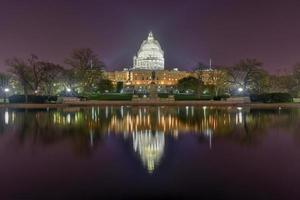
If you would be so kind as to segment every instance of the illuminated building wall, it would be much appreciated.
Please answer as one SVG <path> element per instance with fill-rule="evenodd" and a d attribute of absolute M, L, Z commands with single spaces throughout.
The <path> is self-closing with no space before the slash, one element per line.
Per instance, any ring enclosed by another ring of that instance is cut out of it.
<path fill-rule="evenodd" d="M 168 86 L 175 86 L 180 79 L 190 76 L 197 77 L 198 79 L 199 75 L 203 81 L 205 85 L 214 85 L 219 77 L 223 72 L 216 70 L 208 71 L 204 71 L 200 73 L 186 71 L 172 70 L 163 70 L 155 71 L 155 80 L 152 80 L 152 72 L 154 71 L 148 70 L 132 70 L 126 69 L 122 71 L 105 72 L 105 76 L 109 79 L 116 84 L 118 82 L 123 82 L 124 85 L 131 86 L 137 88 L 141 86 L 149 86 L 150 83 L 153 82 L 163 87 Z"/>

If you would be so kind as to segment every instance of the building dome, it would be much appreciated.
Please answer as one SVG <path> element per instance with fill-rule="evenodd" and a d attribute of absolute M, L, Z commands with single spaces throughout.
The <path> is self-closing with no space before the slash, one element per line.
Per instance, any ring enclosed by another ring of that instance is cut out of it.
<path fill-rule="evenodd" d="M 137 56 L 134 56 L 133 61 L 133 68 L 136 69 L 158 70 L 163 70 L 164 68 L 164 53 L 158 41 L 154 39 L 152 32 L 150 32 L 147 39 L 143 41 L 139 50 L 137 54 Z"/>

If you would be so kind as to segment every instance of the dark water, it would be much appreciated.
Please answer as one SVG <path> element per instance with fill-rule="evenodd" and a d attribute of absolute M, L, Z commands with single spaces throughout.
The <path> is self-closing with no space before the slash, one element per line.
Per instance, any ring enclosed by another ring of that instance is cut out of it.
<path fill-rule="evenodd" d="M 26 110 L 4 109 L 0 110 L 0 199 L 84 199 L 105 197 L 116 198 L 133 198 L 146 197 L 153 200 L 157 197 L 240 199 L 300 199 L 300 109 L 283 110 L 285 109 L 262 110 L 243 108 L 227 108 L 195 107 L 111 107 L 73 108 L 49 110 Z"/>

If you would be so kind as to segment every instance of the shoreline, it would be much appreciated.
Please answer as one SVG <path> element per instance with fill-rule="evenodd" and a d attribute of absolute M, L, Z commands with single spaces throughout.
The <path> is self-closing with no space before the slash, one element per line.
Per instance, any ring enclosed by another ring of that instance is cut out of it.
<path fill-rule="evenodd" d="M 0 108 L 15 108 L 32 109 L 55 108 L 78 107 L 103 106 L 202 106 L 225 107 L 240 107 L 261 108 L 265 109 L 269 108 L 271 109 L 278 108 L 300 108 L 300 103 L 250 103 L 234 102 L 218 101 L 220 102 L 212 101 L 141 101 L 137 102 L 133 101 L 80 101 L 78 102 L 69 102 L 53 104 L 24 104 L 26 103 L 18 104 L 0 104 Z"/>

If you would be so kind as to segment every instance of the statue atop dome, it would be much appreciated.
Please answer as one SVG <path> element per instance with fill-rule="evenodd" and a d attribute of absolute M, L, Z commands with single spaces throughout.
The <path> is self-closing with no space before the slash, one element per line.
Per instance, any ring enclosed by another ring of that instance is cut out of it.
<path fill-rule="evenodd" d="M 163 70 L 164 68 L 164 53 L 159 43 L 154 37 L 152 32 L 151 31 L 148 35 L 147 39 L 143 41 L 139 50 L 136 56 L 134 56 L 133 61 L 133 69 L 157 70 Z"/>
<path fill-rule="evenodd" d="M 152 31 L 150 31 L 148 35 L 148 40 L 153 40 L 154 39 Z"/>

